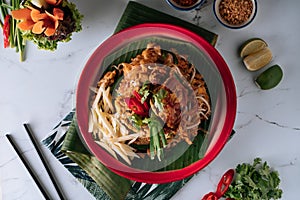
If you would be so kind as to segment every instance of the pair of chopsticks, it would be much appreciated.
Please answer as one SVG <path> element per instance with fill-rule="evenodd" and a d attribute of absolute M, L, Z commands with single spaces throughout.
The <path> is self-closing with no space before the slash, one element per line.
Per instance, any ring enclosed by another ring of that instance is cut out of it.
<path fill-rule="evenodd" d="M 24 124 L 24 127 L 33 145 L 37 152 L 39 157 L 43 164 L 57 192 L 57 193 L 61 200 L 65 200 L 66 199 L 63 194 L 55 178 L 54 177 L 53 172 L 50 170 L 49 165 L 46 161 L 46 160 L 35 138 L 31 128 L 29 124 Z M 45 199 L 49 200 L 52 199 L 43 186 L 37 176 L 33 171 L 29 163 L 19 149 L 12 137 L 12 136 L 7 134 L 6 137 L 13 148 L 21 160 L 27 170 L 32 177 L 41 192 Z"/>

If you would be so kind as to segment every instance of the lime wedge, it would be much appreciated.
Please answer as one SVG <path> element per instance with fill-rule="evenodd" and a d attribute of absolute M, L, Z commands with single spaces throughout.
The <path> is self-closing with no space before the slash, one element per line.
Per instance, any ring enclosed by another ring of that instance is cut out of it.
<path fill-rule="evenodd" d="M 279 84 L 282 79 L 283 75 L 283 72 L 280 66 L 278 65 L 274 65 L 272 66 L 260 74 L 255 80 L 256 85 L 260 88 L 264 90 L 267 90 L 273 88 Z"/>
<path fill-rule="evenodd" d="M 268 64 L 272 59 L 272 54 L 271 50 L 267 47 L 264 48 L 254 53 L 252 53 L 244 58 L 243 61 L 244 64 L 249 71 L 255 71 L 260 69 Z"/>
<path fill-rule="evenodd" d="M 239 51 L 240 57 L 242 57 L 242 58 L 256 52 L 261 50 L 268 46 L 266 42 L 263 39 L 259 38 L 252 38 L 246 41 L 240 46 Z"/>

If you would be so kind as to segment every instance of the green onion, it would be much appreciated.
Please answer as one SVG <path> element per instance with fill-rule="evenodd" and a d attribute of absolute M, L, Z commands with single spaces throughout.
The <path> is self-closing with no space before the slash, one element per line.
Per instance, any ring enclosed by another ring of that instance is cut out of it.
<path fill-rule="evenodd" d="M 17 30 L 17 40 L 18 48 L 20 51 L 20 60 L 21 62 L 25 60 L 25 41 L 23 40 L 21 31 L 18 29 Z"/>
<path fill-rule="evenodd" d="M 23 39 L 21 31 L 17 28 L 17 20 L 16 20 L 12 18 L 10 20 L 10 30 L 9 39 L 10 47 L 12 48 L 16 48 L 16 52 L 19 52 L 20 54 L 20 61 L 24 61 L 25 53 L 24 55 L 25 47 L 25 42 Z M 5 17 L 5 16 L 9 15 L 9 10 L 16 10 L 20 8 L 20 0 L 11 0 L 9 5 L 4 1 L 6 0 L 0 0 L 0 9 L 3 20 Z M 3 23 L 0 18 L 0 23 L 2 29 L 3 27 Z"/>
<path fill-rule="evenodd" d="M 6 8 L 4 6 L 4 1 L 2 0 L 0 0 L 0 7 L 1 15 L 4 21 L 6 14 L 7 16 L 7 12 L 8 12 Z M 1 29 L 3 27 L 3 23 L 0 17 L 0 21 Z"/>
<path fill-rule="evenodd" d="M 153 159 L 154 159 L 155 155 L 154 141 L 154 137 L 152 133 L 153 131 L 152 132 L 150 128 L 150 144 L 149 148 L 150 152 L 150 158 Z"/>
<path fill-rule="evenodd" d="M 165 135 L 165 134 L 162 127 L 161 128 L 159 131 L 159 135 L 164 149 L 167 145 L 167 141 Z"/>
<path fill-rule="evenodd" d="M 164 149 L 167 145 L 167 141 L 163 130 L 163 126 L 161 121 L 152 111 L 150 114 L 150 118 L 146 121 L 148 121 L 148 125 L 150 132 L 150 149 L 149 147 L 150 153 L 150 158 L 153 159 L 154 159 L 155 155 L 156 155 L 159 161 L 163 158 L 163 147 Z"/>

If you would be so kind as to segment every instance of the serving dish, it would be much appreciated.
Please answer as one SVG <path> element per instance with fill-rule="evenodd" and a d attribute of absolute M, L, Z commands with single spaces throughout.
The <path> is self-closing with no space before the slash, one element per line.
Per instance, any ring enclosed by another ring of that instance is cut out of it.
<path fill-rule="evenodd" d="M 195 9 L 198 7 L 199 7 L 206 1 L 204 0 L 194 0 L 194 2 L 192 1 L 188 1 L 172 0 L 166 0 L 169 5 L 174 8 L 181 11 L 187 11 Z"/>
<path fill-rule="evenodd" d="M 98 159 L 102 163 L 111 170 L 117 174 L 132 180 L 150 183 L 165 183 L 183 179 L 197 172 L 205 167 L 217 156 L 224 146 L 228 139 L 232 131 L 236 113 L 236 95 L 234 82 L 232 76 L 228 67 L 224 60 L 215 48 L 198 35 L 186 29 L 177 26 L 166 24 L 141 24 L 124 30 L 110 37 L 99 46 L 90 57 L 86 63 L 78 81 L 76 96 L 76 113 L 78 125 L 81 135 L 87 147 Z M 125 162 L 120 158 L 116 159 L 106 150 L 96 143 L 92 133 L 89 130 L 89 121 L 91 101 L 95 96 L 94 92 L 89 88 L 96 86 L 98 82 L 109 67 L 120 62 L 129 62 L 133 55 L 137 55 L 146 47 L 149 42 L 158 43 L 163 49 L 168 50 L 174 48 L 178 53 L 188 55 L 189 61 L 195 65 L 198 71 L 202 74 L 207 86 L 211 101 L 211 116 L 204 125 L 205 129 L 194 138 L 191 145 L 184 145 L 183 148 L 176 148 L 176 151 L 172 151 L 173 157 L 168 160 L 168 156 L 163 162 L 150 159 L 140 159 L 129 164 Z M 190 152 L 194 152 L 195 157 L 189 161 Z"/>

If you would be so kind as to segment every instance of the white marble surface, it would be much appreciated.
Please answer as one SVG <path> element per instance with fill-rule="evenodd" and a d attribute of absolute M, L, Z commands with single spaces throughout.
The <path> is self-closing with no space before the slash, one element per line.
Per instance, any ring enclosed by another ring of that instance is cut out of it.
<path fill-rule="evenodd" d="M 216 47 L 228 64 L 235 80 L 238 98 L 238 104 L 236 121 L 234 127 L 236 134 L 215 160 L 204 169 L 173 197 L 174 200 L 187 199 L 200 199 L 205 193 L 215 190 L 220 177 L 228 168 L 232 168 L 242 162 L 251 162 L 256 157 L 260 157 L 267 162 L 280 173 L 283 195 L 282 199 L 289 200 L 299 199 L 298 194 L 300 182 L 300 120 L 299 116 L 300 108 L 300 91 L 299 82 L 300 68 L 298 63 L 300 48 L 299 37 L 300 27 L 298 22 L 299 16 L 300 1 L 288 0 L 258 0 L 258 13 L 256 19 L 249 27 L 239 30 L 230 30 L 220 25 L 214 17 L 211 4 L 198 11 L 183 12 L 172 9 L 162 0 L 139 0 L 144 4 L 199 25 L 218 34 L 219 38 Z M 31 178 L 3 136 L 7 133 L 13 134 L 23 153 L 32 163 L 36 172 L 48 188 L 54 199 L 58 199 L 42 165 L 37 159 L 37 155 L 24 131 L 22 124 L 26 121 L 30 123 L 39 140 L 43 139 L 58 121 L 73 108 L 76 83 L 85 59 L 94 48 L 111 35 L 127 3 L 127 0 L 94 1 L 90 0 L 83 1 L 73 0 L 85 17 L 83 23 L 83 31 L 74 35 L 72 42 L 61 44 L 55 53 L 38 50 L 33 45 L 29 44 L 27 50 L 27 59 L 24 63 L 19 63 L 19 55 L 11 49 L 3 49 L 2 36 L 0 43 L 0 173 L 0 184 L 2 192 L 2 199 L 7 200 L 22 199 L 26 200 L 43 199 Z M 255 86 L 252 79 L 260 72 L 250 72 L 246 70 L 236 52 L 241 42 L 252 37 L 260 37 L 267 41 L 274 55 L 273 60 L 269 66 L 273 64 L 278 64 L 282 66 L 284 73 L 284 80 L 275 88 L 268 91 L 262 91 Z M 72 177 L 66 169 L 44 148 L 45 153 L 68 199 L 93 199 L 86 189 Z"/>

